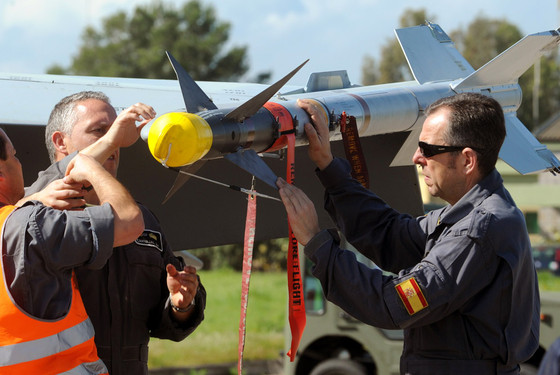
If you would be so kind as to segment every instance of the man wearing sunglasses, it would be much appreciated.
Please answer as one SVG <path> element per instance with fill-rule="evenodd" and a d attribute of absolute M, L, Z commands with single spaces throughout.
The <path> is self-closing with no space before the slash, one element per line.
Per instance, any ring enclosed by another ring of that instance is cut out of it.
<path fill-rule="evenodd" d="M 469 93 L 441 99 L 428 107 L 413 162 L 421 167 L 430 194 L 449 202 L 448 206 L 417 218 L 397 212 L 351 177 L 349 163 L 332 156 L 327 123 L 322 111 L 311 102 L 302 101 L 299 105 L 308 112 L 313 124 L 306 124 L 305 129 L 309 139 L 309 155 L 318 167 L 317 173 L 326 190 L 325 207 L 348 241 L 359 251 L 382 269 L 371 269 L 358 262 L 353 253 L 340 248 L 336 231 L 320 230 L 314 205 L 302 191 L 280 179 L 278 184 L 294 235 L 305 248 L 305 253 L 314 263 L 313 273 L 321 282 L 327 298 L 364 323 L 388 329 L 404 329 L 404 345 L 401 363 L 401 374 L 519 374 L 519 364 L 530 358 L 538 347 L 540 306 L 537 281 L 524 217 L 503 185 L 502 179 L 495 166 L 506 132 L 503 112 L 498 102 L 486 96 Z"/>

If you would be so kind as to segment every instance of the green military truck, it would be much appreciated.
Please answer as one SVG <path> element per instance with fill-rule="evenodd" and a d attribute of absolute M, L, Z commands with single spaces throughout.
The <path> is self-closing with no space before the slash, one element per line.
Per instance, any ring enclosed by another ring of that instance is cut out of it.
<path fill-rule="evenodd" d="M 403 331 L 399 330 L 389 330 L 381 329 L 364 324 L 350 316 L 341 309 L 325 300 L 319 281 L 310 274 L 310 263 L 303 260 L 305 267 L 304 284 L 307 324 L 294 362 L 285 359 L 284 368 L 285 375 L 363 375 L 367 374 L 384 375 L 398 375 L 400 357 L 402 350 Z M 540 346 L 534 357 L 522 366 L 521 375 L 536 375 L 538 366 L 546 350 L 560 335 L 560 292 L 541 292 L 541 315 Z M 372 262 L 358 254 L 360 260 L 370 266 L 374 266 Z M 285 336 L 290 339 L 289 326 Z"/>
<path fill-rule="evenodd" d="M 320 282 L 310 274 L 311 262 L 306 262 L 302 259 L 304 274 L 304 291 L 307 320 L 306 327 L 294 362 L 285 361 L 285 375 L 328 375 L 342 374 L 363 375 L 367 374 L 388 375 L 399 375 L 399 363 L 402 350 L 403 330 L 388 330 L 376 328 L 360 322 L 335 305 L 325 300 Z M 372 267 L 373 263 L 357 253 L 361 261 Z M 289 326 L 286 336 L 290 340 Z"/>

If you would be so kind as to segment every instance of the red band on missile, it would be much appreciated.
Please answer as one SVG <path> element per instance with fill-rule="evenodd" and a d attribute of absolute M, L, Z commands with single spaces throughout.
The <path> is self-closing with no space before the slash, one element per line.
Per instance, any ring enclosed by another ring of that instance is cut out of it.
<path fill-rule="evenodd" d="M 286 134 L 294 131 L 293 119 L 289 111 L 283 106 L 277 103 L 273 102 L 266 102 L 263 107 L 267 109 L 274 117 L 278 122 L 280 126 L 279 130 L 280 134 Z M 287 146 L 287 137 L 284 135 L 282 135 L 276 139 L 270 148 L 263 152 L 269 152 L 276 151 L 283 148 Z"/>

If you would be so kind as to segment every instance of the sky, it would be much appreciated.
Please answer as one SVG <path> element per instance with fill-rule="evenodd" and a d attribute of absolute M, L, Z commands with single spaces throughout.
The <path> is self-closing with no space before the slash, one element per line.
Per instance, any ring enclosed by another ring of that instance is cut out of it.
<path fill-rule="evenodd" d="M 262 72 L 272 71 L 272 81 L 278 80 L 305 60 L 311 59 L 306 65 L 288 84 L 304 85 L 312 72 L 335 70 L 347 70 L 351 83 L 360 83 L 363 58 L 368 55 L 378 59 L 381 46 L 395 38 L 394 29 L 399 27 L 399 18 L 406 9 L 425 9 L 430 17 L 429 21 L 439 24 L 448 34 L 458 28 L 465 28 L 479 15 L 494 19 L 504 19 L 519 27 L 523 35 L 555 29 L 560 26 L 558 0 L 379 0 L 236 0 L 201 0 L 203 4 L 211 5 L 216 9 L 218 20 L 231 23 L 230 45 L 247 46 L 250 70 L 245 77 L 246 81 Z M 102 20 L 119 11 L 131 13 L 136 6 L 149 4 L 149 0 L 0 0 L 0 72 L 23 73 L 45 73 L 50 66 L 56 64 L 68 67 L 73 56 L 78 53 L 83 31 L 89 25 L 101 30 Z M 188 70 L 188 62 L 180 62 L 184 67 Z M 177 5 L 183 2 L 173 1 Z"/>

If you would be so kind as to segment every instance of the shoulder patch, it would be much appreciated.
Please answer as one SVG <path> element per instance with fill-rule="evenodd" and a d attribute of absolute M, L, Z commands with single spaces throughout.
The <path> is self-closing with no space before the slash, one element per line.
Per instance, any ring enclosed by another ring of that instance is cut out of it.
<path fill-rule="evenodd" d="M 395 288 L 407 311 L 411 315 L 415 314 L 428 306 L 427 302 L 414 277 L 412 277 L 396 285 Z"/>
<path fill-rule="evenodd" d="M 141 236 L 136 239 L 135 243 L 141 246 L 148 246 L 153 247 L 162 252 L 163 252 L 162 236 L 160 232 L 148 230 L 144 230 Z"/>

